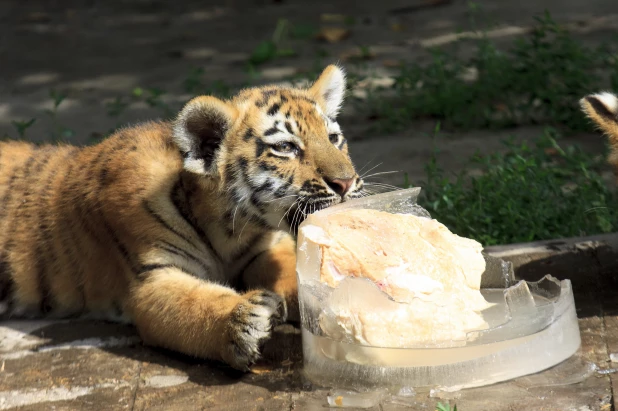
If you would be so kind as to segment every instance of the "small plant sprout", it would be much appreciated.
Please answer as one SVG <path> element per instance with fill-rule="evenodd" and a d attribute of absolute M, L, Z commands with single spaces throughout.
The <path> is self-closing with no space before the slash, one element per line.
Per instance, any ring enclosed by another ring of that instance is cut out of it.
<path fill-rule="evenodd" d="M 285 44 L 290 37 L 290 22 L 286 19 L 279 19 L 271 39 L 259 43 L 254 50 L 249 58 L 248 64 L 255 70 L 255 67 L 270 61 L 278 57 L 291 57 L 297 54 L 293 49 L 285 46 Z"/>
<path fill-rule="evenodd" d="M 62 103 L 66 100 L 67 96 L 68 95 L 53 89 L 49 91 L 49 95 L 52 100 L 52 109 L 46 109 L 45 112 L 50 118 L 52 123 L 51 139 L 54 141 L 65 141 L 74 136 L 75 132 L 71 129 L 61 124 L 58 119 L 58 110 Z"/>
<path fill-rule="evenodd" d="M 15 128 L 17 132 L 20 139 L 24 139 L 25 138 L 27 129 L 31 127 L 36 121 L 36 120 L 37 119 L 33 118 L 32 119 L 25 121 L 19 121 L 15 120 L 11 122 L 12 124 Z"/>
<path fill-rule="evenodd" d="M 436 411 L 457 411 L 457 406 L 455 405 L 452 407 L 451 408 L 449 404 L 444 404 L 440 402 L 438 402 L 436 406 Z"/>

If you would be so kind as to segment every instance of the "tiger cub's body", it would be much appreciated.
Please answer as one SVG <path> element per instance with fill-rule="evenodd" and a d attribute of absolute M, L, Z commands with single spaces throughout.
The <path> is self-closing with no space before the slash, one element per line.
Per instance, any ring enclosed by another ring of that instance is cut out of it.
<path fill-rule="evenodd" d="M 295 243 L 292 234 L 306 213 L 361 195 L 362 184 L 348 156 L 347 146 L 335 119 L 344 95 L 345 80 L 341 69 L 330 65 L 310 89 L 268 87 L 245 90 L 232 100 L 222 101 L 212 97 L 198 97 L 187 104 L 174 123 L 151 123 L 121 130 L 98 145 L 82 148 L 67 146 L 38 146 L 17 142 L 0 143 L 0 317 L 87 316 L 133 322 L 145 342 L 197 356 L 220 360 L 244 370 L 258 357 L 260 343 L 270 336 L 272 324 L 298 315 L 295 267 Z"/>

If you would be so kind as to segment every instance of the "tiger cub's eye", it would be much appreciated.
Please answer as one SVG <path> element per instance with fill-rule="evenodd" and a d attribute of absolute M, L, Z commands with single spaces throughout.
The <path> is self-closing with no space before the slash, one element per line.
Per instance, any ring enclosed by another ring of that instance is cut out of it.
<path fill-rule="evenodd" d="M 281 142 L 274 144 L 273 147 L 276 151 L 283 153 L 294 153 L 298 151 L 298 147 L 293 143 L 289 142 Z"/>

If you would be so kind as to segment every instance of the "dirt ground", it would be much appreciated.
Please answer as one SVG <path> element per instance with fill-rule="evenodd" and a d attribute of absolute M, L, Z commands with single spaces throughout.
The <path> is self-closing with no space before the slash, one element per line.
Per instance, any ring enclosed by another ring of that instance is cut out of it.
<path fill-rule="evenodd" d="M 56 0 L 4 0 L 0 5 L 0 135 L 17 136 L 11 121 L 38 118 L 27 137 L 37 141 L 47 140 L 54 124 L 44 110 L 51 108 L 50 89 L 61 90 L 69 96 L 59 107 L 56 123 L 75 131 L 72 141 L 84 143 L 116 126 L 157 118 L 162 113 L 142 103 L 131 104 L 119 119 L 106 115 L 105 103 L 118 96 L 127 96 L 134 87 L 157 87 L 167 92 L 163 100 L 177 107 L 189 97 L 181 85 L 192 68 L 204 68 L 204 83 L 217 81 L 236 86 L 246 80 L 245 62 L 258 43 L 271 37 L 279 18 L 286 18 L 294 23 L 324 26 L 324 14 L 343 14 L 355 18 L 350 37 L 333 44 L 304 39 L 291 42 L 290 46 L 299 53 L 299 57 L 275 60 L 264 65 L 259 82 L 272 82 L 316 66 L 316 50 L 325 50 L 330 55 L 321 60 L 323 64 L 334 62 L 348 63 L 341 57 L 366 45 L 377 56 L 366 64 L 377 76 L 387 77 L 395 72 L 384 64 L 395 59 L 420 60 L 427 58 L 426 45 L 447 44 L 455 31 L 470 29 L 468 1 L 454 0 L 432 7 L 416 8 L 423 0 L 350 1 L 252 0 L 205 1 L 121 0 Z M 594 44 L 618 32 L 618 8 L 613 0 L 576 1 L 546 0 L 514 2 L 501 0 L 478 2 L 499 28 L 493 36 L 498 43 L 508 41 L 534 23 L 533 16 L 548 8 L 557 22 L 571 24 L 583 41 Z M 405 131 L 392 135 L 367 135 L 368 120 L 355 113 L 352 104 L 347 104 L 341 122 L 351 146 L 353 158 L 358 165 L 385 163 L 375 170 L 407 172 L 414 182 L 423 178 L 423 165 L 432 149 L 431 131 L 434 124 L 415 124 Z M 455 172 L 474 151 L 493 152 L 502 148 L 501 140 L 511 135 L 522 141 L 540 135 L 540 128 L 528 127 L 497 132 L 479 131 L 446 134 L 437 143 L 442 164 Z M 596 134 L 581 134 L 568 139 L 600 153 L 604 144 Z M 402 172 L 384 176 L 384 181 L 399 184 L 403 181 Z"/>
<path fill-rule="evenodd" d="M 118 125 L 153 119 L 162 114 L 142 103 L 131 104 L 118 120 L 106 115 L 105 103 L 118 96 L 127 95 L 135 87 L 157 87 L 167 91 L 165 102 L 178 105 L 189 97 L 180 84 L 192 68 L 203 67 L 205 82 L 220 81 L 234 85 L 246 80 L 244 63 L 257 44 L 271 35 L 279 18 L 320 26 L 323 13 L 343 13 L 356 19 L 350 37 L 333 45 L 304 40 L 294 44 L 300 56 L 265 64 L 260 81 L 271 82 L 315 66 L 317 49 L 326 49 L 330 55 L 322 63 L 343 62 L 342 55 L 367 45 L 377 56 L 367 64 L 382 78 L 394 73 L 385 63 L 394 59 L 417 60 L 427 58 L 426 45 L 449 41 L 450 35 L 468 27 L 467 1 L 457 0 L 435 7 L 413 8 L 420 0 L 354 0 L 324 1 L 282 0 L 174 1 L 154 0 L 4 0 L 0 2 L 0 135 L 17 136 L 10 121 L 38 118 L 27 135 L 35 141 L 46 141 L 54 124 L 44 110 L 51 108 L 50 89 L 64 90 L 69 96 L 59 109 L 56 122 L 75 131 L 74 142 L 84 143 Z M 96 323 L 89 324 L 21 322 L 2 325 L 0 340 L 0 410 L 18 407 L 29 410 L 194 409 L 300 409 L 324 409 L 324 393 L 304 386 L 300 374 L 299 330 L 284 326 L 265 357 L 277 368 L 239 378 L 216 366 L 141 347 L 132 328 Z M 532 16 L 548 8 L 557 22 L 571 23 L 582 40 L 594 44 L 618 32 L 618 5 L 615 0 L 495 0 L 478 1 L 504 30 L 496 33 L 496 41 L 506 41 L 533 23 Z M 348 106 L 340 122 L 351 144 L 352 157 L 359 166 L 381 164 L 375 171 L 397 170 L 402 172 L 384 176 L 383 181 L 400 184 L 406 171 L 414 182 L 423 178 L 423 168 L 432 150 L 431 123 L 417 123 L 401 133 L 369 136 L 365 131 L 370 122 Z M 594 376 L 580 384 L 540 389 L 511 383 L 470 391 L 460 398 L 469 410 L 612 410 L 613 381 L 607 376 Z M 441 163 L 454 172 L 477 150 L 487 153 L 501 149 L 501 140 L 511 135 L 522 141 L 541 134 L 537 126 L 509 130 L 447 133 L 437 141 Z M 579 320 L 584 342 L 579 356 L 596 363 L 606 363 L 617 338 L 606 330 L 617 318 L 603 313 L 607 303 L 587 294 L 580 297 L 585 315 Z M 598 134 L 581 133 L 567 139 L 601 154 L 604 143 Z M 431 409 L 437 399 L 425 394 L 406 406 L 379 409 Z"/>

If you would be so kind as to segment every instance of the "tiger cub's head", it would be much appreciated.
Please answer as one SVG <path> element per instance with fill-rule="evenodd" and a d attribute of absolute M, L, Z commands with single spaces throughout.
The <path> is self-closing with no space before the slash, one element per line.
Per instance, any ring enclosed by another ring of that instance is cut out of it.
<path fill-rule="evenodd" d="M 609 140 L 610 150 L 608 161 L 614 168 L 618 180 L 618 96 L 608 92 L 603 92 L 586 96 L 580 100 L 581 107 L 584 112 L 595 124 L 602 131 L 606 134 Z"/>
<path fill-rule="evenodd" d="M 230 100 L 225 101 L 209 96 L 196 97 L 183 108 L 174 124 L 174 139 L 183 154 L 185 169 L 215 181 L 234 208 L 238 207 L 242 213 L 256 217 L 276 228 L 284 220 L 294 230 L 307 214 L 340 202 L 361 196 L 363 183 L 349 157 L 347 144 L 340 127 L 336 120 L 345 95 L 345 75 L 341 68 L 331 65 L 326 68 L 315 83 L 310 88 L 289 88 L 269 86 L 244 90 Z"/>

